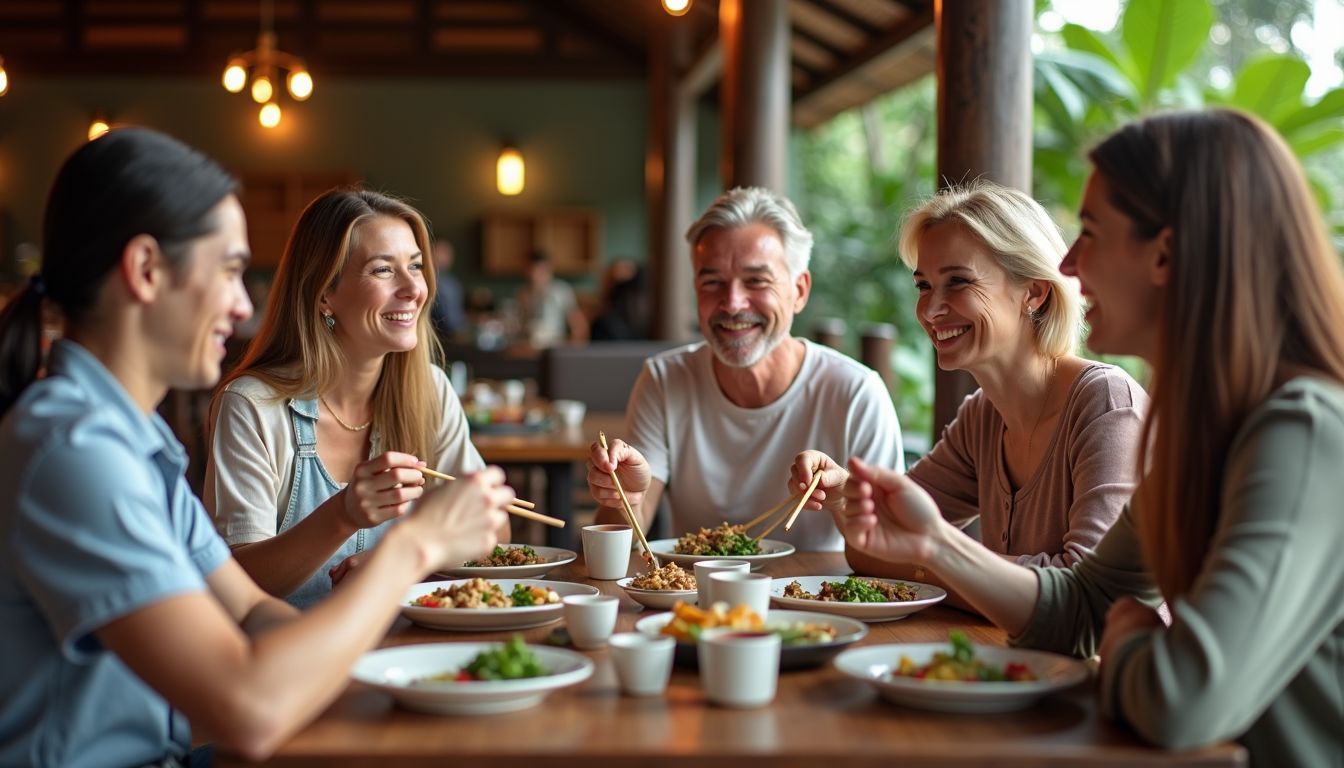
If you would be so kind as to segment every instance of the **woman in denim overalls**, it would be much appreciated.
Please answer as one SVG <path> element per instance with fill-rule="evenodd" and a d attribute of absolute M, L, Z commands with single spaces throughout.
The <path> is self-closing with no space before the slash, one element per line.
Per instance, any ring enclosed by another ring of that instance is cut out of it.
<path fill-rule="evenodd" d="M 352 557 L 373 547 L 398 517 L 409 511 L 423 491 L 422 465 L 458 476 L 484 468 L 469 439 L 465 415 L 437 361 L 440 349 L 426 308 L 432 305 L 435 272 L 424 265 L 430 241 L 420 213 L 398 200 L 366 190 L 333 190 L 310 202 L 297 223 L 281 260 L 261 328 L 235 371 L 226 377 L 213 405 L 214 423 L 204 502 L 239 562 L 267 590 L 302 608 L 324 597 L 360 559 Z"/>

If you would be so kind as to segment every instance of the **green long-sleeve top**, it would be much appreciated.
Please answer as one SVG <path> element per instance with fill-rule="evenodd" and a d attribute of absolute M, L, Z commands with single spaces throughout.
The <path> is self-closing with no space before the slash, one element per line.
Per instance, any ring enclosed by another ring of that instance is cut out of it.
<path fill-rule="evenodd" d="M 1135 633 L 1122 640 L 1104 663 L 1100 691 L 1103 711 L 1157 745 L 1173 749 L 1191 748 L 1234 738 L 1246 746 L 1257 766 L 1344 766 L 1344 387 L 1304 376 L 1286 383 L 1252 413 L 1229 446 L 1219 520 L 1202 568 L 1190 591 L 1172 602 L 1170 628 Z M 1109 605 L 1122 594 L 1153 600 L 1157 594 L 1145 568 L 1132 512 L 1128 508 L 1092 554 L 1071 568 L 1038 568 L 1040 595 L 1033 618 L 1014 643 L 1083 656 L 1095 653 Z"/>

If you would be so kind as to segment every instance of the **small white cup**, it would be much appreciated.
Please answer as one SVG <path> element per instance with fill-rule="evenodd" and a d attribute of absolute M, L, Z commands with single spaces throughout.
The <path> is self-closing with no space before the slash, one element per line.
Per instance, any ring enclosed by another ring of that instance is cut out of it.
<path fill-rule="evenodd" d="M 615 627 L 619 598 L 611 595 L 572 595 L 563 598 L 563 609 L 567 627 L 573 645 L 578 648 L 588 650 L 600 648 L 605 645 Z"/>
<path fill-rule="evenodd" d="M 709 574 L 708 593 L 709 605 L 719 602 L 724 602 L 730 606 L 747 605 L 765 621 L 768 616 L 772 578 L 765 574 L 734 571 L 716 571 Z"/>
<path fill-rule="evenodd" d="M 631 696 L 650 696 L 663 694 L 669 680 L 674 656 L 675 638 L 669 635 L 651 636 L 638 632 L 612 634 L 609 641 L 609 651 L 623 691 Z"/>
<path fill-rule="evenodd" d="M 500 389 L 506 405 L 513 407 L 518 407 L 522 405 L 526 392 L 526 386 L 522 381 L 515 379 L 511 379 L 501 382 Z"/>
<path fill-rule="evenodd" d="M 625 576 L 629 565 L 632 535 L 630 526 L 615 524 L 583 526 L 581 534 L 585 561 L 590 578 L 601 580 L 615 580 Z"/>
<path fill-rule="evenodd" d="M 693 568 L 697 586 L 697 604 L 701 607 L 707 609 L 712 605 L 709 590 L 709 581 L 711 573 L 720 572 L 739 572 L 746 573 L 750 571 L 750 565 L 748 561 L 725 559 L 695 561 Z"/>
<path fill-rule="evenodd" d="M 750 708 L 763 706 L 774 700 L 777 684 L 781 643 L 779 635 L 763 631 L 747 631 L 724 628 L 706 630 L 701 636 L 697 648 L 701 685 L 708 701 L 725 707 Z"/>
<path fill-rule="evenodd" d="M 586 412 L 586 405 L 581 401 L 565 399 L 560 399 L 552 402 L 552 408 L 559 426 L 566 429 L 575 429 L 581 426 Z"/>

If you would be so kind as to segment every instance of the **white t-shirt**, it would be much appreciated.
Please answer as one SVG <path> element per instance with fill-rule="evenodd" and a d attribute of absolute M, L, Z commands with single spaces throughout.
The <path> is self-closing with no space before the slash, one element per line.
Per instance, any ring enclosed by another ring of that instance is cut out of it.
<path fill-rule="evenodd" d="M 203 492 L 203 502 L 213 517 L 219 533 L 230 546 L 254 543 L 277 535 L 293 489 L 296 442 L 289 398 L 277 398 L 275 391 L 254 376 L 244 376 L 231 382 L 217 400 Z M 434 467 L 438 471 L 459 476 L 484 469 L 485 464 L 470 440 L 466 415 L 444 372 L 435 365 L 432 373 L 436 395 L 443 404 L 443 418 L 435 441 L 438 460 Z M 375 432 L 369 458 L 382 454 L 381 442 Z"/>
<path fill-rule="evenodd" d="M 705 342 L 665 352 L 648 360 L 633 389 L 626 412 L 627 441 L 646 457 L 654 477 L 664 482 L 675 535 L 723 522 L 745 522 L 786 499 L 790 468 L 797 453 L 814 448 L 843 463 L 852 455 L 879 466 L 904 469 L 901 433 L 892 400 L 876 372 L 831 349 L 804 340 L 805 354 L 799 374 L 779 399 L 761 408 L 743 408 L 731 402 L 720 389 L 712 368 L 713 352 Z M 829 514 L 804 510 L 788 534 L 779 526 L 768 538 L 788 541 L 803 550 L 835 551 L 844 548 L 842 539 Z"/>

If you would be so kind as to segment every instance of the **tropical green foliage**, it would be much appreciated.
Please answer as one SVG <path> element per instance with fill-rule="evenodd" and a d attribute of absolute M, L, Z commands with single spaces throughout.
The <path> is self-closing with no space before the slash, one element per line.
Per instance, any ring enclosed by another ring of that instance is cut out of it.
<path fill-rule="evenodd" d="M 1085 149 L 1122 123 L 1158 109 L 1227 104 L 1255 113 L 1274 125 L 1302 159 L 1322 207 L 1332 222 L 1338 243 L 1344 246 L 1344 89 L 1334 89 L 1316 100 L 1305 96 L 1309 67 L 1297 54 L 1270 51 L 1252 30 L 1276 28 L 1284 39 L 1293 23 L 1311 11 L 1306 0 L 1129 0 L 1116 30 L 1104 34 L 1067 24 L 1058 33 L 1042 34 L 1045 49 L 1035 56 L 1034 196 L 1047 203 L 1067 232 L 1074 228 L 1074 215 L 1088 170 Z M 913 315 L 915 294 L 910 276 L 896 254 L 895 237 L 903 210 L 933 191 L 936 171 L 935 88 L 932 77 L 840 116 L 802 139 L 802 214 L 816 235 L 813 298 L 798 328 L 806 333 L 817 317 L 837 317 L 848 323 L 850 352 L 857 351 L 856 335 L 865 322 L 893 323 L 900 331 L 893 363 L 899 382 L 894 393 L 906 434 L 929 434 L 933 368 L 929 346 Z M 1219 61 L 1209 43 L 1212 29 L 1229 37 Z M 1223 87 L 1214 86 L 1214 67 L 1235 73 Z"/>

